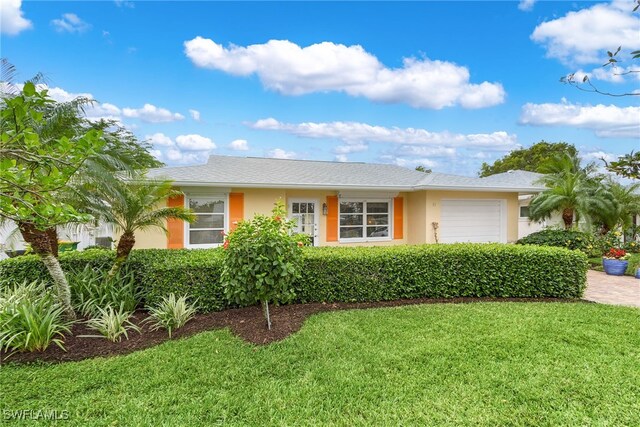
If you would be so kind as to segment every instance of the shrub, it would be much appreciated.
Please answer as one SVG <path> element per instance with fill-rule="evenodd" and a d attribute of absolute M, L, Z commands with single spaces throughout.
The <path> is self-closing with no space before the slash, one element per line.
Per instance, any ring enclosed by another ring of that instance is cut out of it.
<path fill-rule="evenodd" d="M 291 235 L 296 223 L 286 218 L 286 214 L 282 202 L 277 202 L 271 216 L 255 215 L 253 219 L 240 222 L 235 230 L 225 239 L 224 246 L 223 267 L 221 279 L 227 299 L 233 304 L 252 304 L 261 301 L 269 330 L 271 326 L 268 302 L 285 303 L 291 301 L 295 295 L 291 286 L 299 276 L 301 268 L 301 248 L 304 244 L 299 235 Z"/>
<path fill-rule="evenodd" d="M 98 308 L 104 308 L 108 306 L 121 307 L 126 311 L 134 311 L 141 302 L 141 293 L 136 278 L 132 272 L 121 270 L 113 277 L 108 277 L 109 266 L 95 267 L 87 264 L 81 271 L 72 271 L 67 274 L 71 291 L 72 302 L 74 309 L 85 316 L 92 316 L 98 313 Z"/>
<path fill-rule="evenodd" d="M 551 229 L 546 229 L 528 235 L 517 241 L 517 244 L 526 245 L 552 246 L 565 248 L 573 250 L 579 250 L 588 255 L 597 254 L 602 253 L 602 242 L 600 241 L 590 233 L 583 232 L 575 230 Z"/>
<path fill-rule="evenodd" d="M 98 308 L 96 317 L 89 319 L 86 323 L 88 327 L 100 333 L 100 336 L 88 335 L 84 335 L 84 337 L 104 337 L 113 342 L 121 341 L 123 335 L 128 340 L 128 331 L 132 330 L 140 332 L 140 328 L 134 324 L 129 320 L 132 313 L 126 311 L 121 307 L 116 310 L 110 305 L 105 308 Z"/>
<path fill-rule="evenodd" d="M 292 284 L 296 294 L 294 301 L 303 302 L 344 301 L 375 301 L 401 298 L 482 296 L 489 297 L 581 297 L 586 281 L 586 259 L 580 252 L 551 247 L 490 244 L 456 244 L 358 248 L 348 247 L 302 248 L 301 277 Z M 230 303 L 226 298 L 221 281 L 223 249 L 206 249 L 194 250 L 182 249 L 178 250 L 134 250 L 126 266 L 142 289 L 144 304 L 154 305 L 171 293 L 197 298 L 199 311 L 209 312 L 243 304 Z M 68 269 L 69 265 L 82 265 L 83 252 L 76 252 L 74 257 L 61 256 L 63 268 Z M 40 262 L 37 258 L 28 262 L 28 267 L 20 263 L 20 273 L 29 278 L 26 272 L 30 269 L 36 271 Z M 7 271 L 4 264 L 8 262 L 14 271 L 16 258 L 0 262 L 0 277 L 4 277 Z M 90 265 L 100 265 L 95 259 Z"/>
<path fill-rule="evenodd" d="M 0 296 L 0 348 L 11 354 L 20 351 L 45 351 L 52 342 L 64 350 L 63 341 L 64 334 L 70 332 L 70 322 L 64 320 L 62 307 L 57 304 L 52 294 L 42 283 L 34 282 L 29 284 L 25 283 L 5 289 Z"/>
<path fill-rule="evenodd" d="M 148 307 L 150 315 L 146 320 L 152 323 L 152 330 L 163 328 L 167 330 L 170 338 L 173 330 L 179 329 L 192 319 L 196 312 L 195 305 L 188 303 L 186 295 L 176 299 L 175 293 L 171 293 L 168 297 L 163 298 L 157 305 Z"/>
<path fill-rule="evenodd" d="M 453 244 L 445 245 L 345 248 L 328 247 L 305 250 L 302 277 L 295 283 L 296 300 L 300 302 L 336 301 L 359 302 L 425 297 L 430 298 L 474 297 L 543 297 L 580 298 L 586 285 L 587 257 L 582 253 L 558 248 L 493 244 Z"/>

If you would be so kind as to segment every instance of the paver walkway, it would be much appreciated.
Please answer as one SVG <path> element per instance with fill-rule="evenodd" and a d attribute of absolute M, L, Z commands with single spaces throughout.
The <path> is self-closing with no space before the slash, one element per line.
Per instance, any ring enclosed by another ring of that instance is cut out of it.
<path fill-rule="evenodd" d="M 583 299 L 600 303 L 631 306 L 640 308 L 640 279 L 637 279 L 632 276 L 612 276 L 605 273 L 592 270 L 589 270 L 587 274 L 587 287 Z"/>

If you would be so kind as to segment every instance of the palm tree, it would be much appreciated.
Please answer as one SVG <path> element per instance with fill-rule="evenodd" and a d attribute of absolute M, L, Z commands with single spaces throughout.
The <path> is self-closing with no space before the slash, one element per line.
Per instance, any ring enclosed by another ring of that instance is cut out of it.
<path fill-rule="evenodd" d="M 603 235 L 609 231 L 620 227 L 624 230 L 629 229 L 632 225 L 634 215 L 640 214 L 640 181 L 627 186 L 625 186 L 610 178 L 603 183 L 616 201 L 616 209 L 609 211 L 595 212 L 594 216 L 601 226 L 601 231 Z"/>
<path fill-rule="evenodd" d="M 602 178 L 595 175 L 596 168 L 595 164 L 591 163 L 583 167 L 577 155 L 566 154 L 558 156 L 541 166 L 541 171 L 546 174 L 540 181 L 548 188 L 533 198 L 530 204 L 530 217 L 534 220 L 540 220 L 548 218 L 555 212 L 560 212 L 566 229 L 573 228 L 574 220 L 579 222 L 582 217 L 589 223 L 596 213 L 608 214 L 617 208 L 617 204 L 611 192 L 598 181 Z"/>
<path fill-rule="evenodd" d="M 154 228 L 158 228 L 166 232 L 165 223 L 167 219 L 178 219 L 190 222 L 196 218 L 190 210 L 180 207 L 168 207 L 164 206 L 168 198 L 181 194 L 172 187 L 172 181 L 164 180 L 147 180 L 140 173 L 130 179 L 121 179 L 117 177 L 99 187 L 85 198 L 88 210 L 97 218 L 114 225 L 121 234 L 116 249 L 116 259 L 112 268 L 109 273 L 111 277 L 115 275 L 126 261 L 135 244 L 135 232 Z"/>

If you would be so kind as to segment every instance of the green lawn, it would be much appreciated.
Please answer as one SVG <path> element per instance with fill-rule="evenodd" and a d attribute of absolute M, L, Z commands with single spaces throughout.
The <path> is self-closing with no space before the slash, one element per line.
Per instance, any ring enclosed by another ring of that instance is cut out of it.
<path fill-rule="evenodd" d="M 640 309 L 578 303 L 479 303 L 463 305 L 431 305 L 325 313 L 311 317 L 300 332 L 281 342 L 263 347 L 250 346 L 225 330 L 209 332 L 122 357 L 56 365 L 24 366 L 11 365 L 0 367 L 0 409 L 46 409 L 69 410 L 70 418 L 59 425 L 167 426 L 226 425 L 547 425 L 640 425 Z"/>

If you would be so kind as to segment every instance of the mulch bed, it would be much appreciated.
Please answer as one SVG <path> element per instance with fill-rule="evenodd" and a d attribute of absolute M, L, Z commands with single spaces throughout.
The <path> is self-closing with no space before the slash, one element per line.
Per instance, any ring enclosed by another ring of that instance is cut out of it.
<path fill-rule="evenodd" d="M 192 336 L 200 332 L 224 328 L 228 328 L 236 335 L 253 344 L 263 345 L 284 339 L 301 328 L 306 318 L 316 313 L 330 311 L 423 304 L 447 303 L 502 302 L 576 302 L 581 300 L 550 298 L 465 298 L 433 299 L 421 298 L 415 299 L 362 303 L 323 303 L 295 304 L 279 306 L 270 306 L 272 329 L 267 330 L 260 306 L 256 306 L 224 310 L 225 311 L 197 315 L 181 329 L 174 331 L 172 339 L 178 339 Z M 103 338 L 78 337 L 81 335 L 96 335 L 95 331 L 89 329 L 82 323 L 75 323 L 71 329 L 73 335 L 67 335 L 64 340 L 65 352 L 53 344 L 45 352 L 17 353 L 5 361 L 6 353 L 0 352 L 0 363 L 9 362 L 21 363 L 41 361 L 56 362 L 77 361 L 94 357 L 122 355 L 154 346 L 169 340 L 167 332 L 163 330 L 152 331 L 147 323 L 141 323 L 147 316 L 145 311 L 137 311 L 131 320 L 141 328 L 141 334 L 130 330 L 129 338 L 115 343 Z"/>

